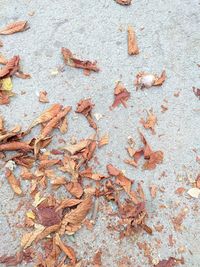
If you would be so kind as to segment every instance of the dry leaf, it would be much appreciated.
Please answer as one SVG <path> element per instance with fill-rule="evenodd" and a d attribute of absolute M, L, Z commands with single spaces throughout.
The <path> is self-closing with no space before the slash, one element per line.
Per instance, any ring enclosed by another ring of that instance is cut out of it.
<path fill-rule="evenodd" d="M 45 238 L 51 234 L 52 233 L 57 232 L 60 228 L 60 224 L 56 224 L 58 225 L 53 225 L 45 228 L 42 232 L 38 234 L 35 240 L 36 243 L 41 240 Z"/>
<path fill-rule="evenodd" d="M 74 251 L 70 246 L 66 246 L 62 241 L 60 238 L 59 234 L 57 232 L 55 238 L 55 243 L 66 255 L 70 260 L 73 265 L 76 264 L 76 256 Z"/>
<path fill-rule="evenodd" d="M 90 167 L 80 172 L 79 173 L 80 176 L 83 177 L 89 178 L 95 180 L 95 181 L 99 181 L 103 179 L 107 178 L 109 177 L 102 174 L 97 173 L 93 173 L 92 168 L 91 169 Z"/>
<path fill-rule="evenodd" d="M 47 92 L 45 91 L 40 91 L 39 94 L 39 101 L 43 103 L 49 103 L 48 97 L 47 96 Z"/>
<path fill-rule="evenodd" d="M 108 164 L 107 167 L 108 174 L 112 176 L 118 176 L 120 174 L 120 170 L 119 170 L 112 165 L 110 164 Z"/>
<path fill-rule="evenodd" d="M 144 169 L 147 170 L 151 170 L 155 169 L 157 164 L 161 164 L 163 161 L 164 155 L 162 151 L 155 151 L 157 152 L 152 152 L 150 155 L 150 159 L 145 162 L 143 166 Z"/>
<path fill-rule="evenodd" d="M 114 90 L 114 101 L 112 105 L 112 108 L 114 108 L 120 105 L 121 103 L 125 108 L 127 107 L 126 103 L 127 101 L 130 97 L 130 92 L 128 92 L 124 85 L 119 81 L 119 83 L 118 81 Z"/>
<path fill-rule="evenodd" d="M 96 123 L 93 118 L 91 113 L 94 106 L 94 105 L 91 101 L 91 99 L 82 99 L 77 103 L 77 107 L 76 112 L 79 113 L 83 114 L 86 118 L 88 121 L 90 126 L 96 130 L 97 130 L 97 126 Z"/>
<path fill-rule="evenodd" d="M 132 0 L 115 0 L 118 4 L 123 5 L 130 5 Z"/>
<path fill-rule="evenodd" d="M 24 234 L 21 240 L 21 245 L 23 248 L 24 249 L 25 249 L 30 246 L 31 246 L 31 245 L 39 234 L 44 230 L 44 226 L 40 225 L 37 225 L 37 226 L 36 230 L 29 233 Z"/>
<path fill-rule="evenodd" d="M 100 250 L 98 250 L 95 254 L 93 258 L 93 262 L 92 263 L 94 267 L 101 267 L 102 265 L 101 257 L 102 255 L 102 251 Z"/>
<path fill-rule="evenodd" d="M 11 171 L 12 170 L 6 169 L 6 173 L 5 174 L 8 181 L 10 185 L 13 190 L 17 195 L 21 195 L 22 194 L 22 190 L 20 185 L 20 181 L 16 179 L 14 175 Z"/>
<path fill-rule="evenodd" d="M 132 184 L 134 181 L 132 181 L 126 177 L 121 173 L 116 177 L 115 183 L 123 187 L 126 193 L 129 194 L 130 194 L 131 190 Z"/>
<path fill-rule="evenodd" d="M 154 266 L 157 267 L 173 267 L 178 264 L 180 264 L 178 263 L 184 264 L 184 263 L 183 259 L 180 259 L 180 260 L 173 257 L 171 257 L 167 260 L 163 260 L 159 262 L 159 263 Z"/>
<path fill-rule="evenodd" d="M 67 132 L 68 128 L 67 118 L 65 116 L 59 128 L 60 132 L 63 134 L 65 134 Z"/>
<path fill-rule="evenodd" d="M 43 159 L 45 160 L 41 160 L 39 166 L 39 170 L 46 169 L 55 165 L 60 164 L 61 161 L 58 159 L 45 159 L 47 160 Z"/>
<path fill-rule="evenodd" d="M 10 77 L 6 77 L 8 78 L 5 78 L 1 80 L 0 79 L 0 84 L 1 88 L 0 89 L 3 91 L 11 91 L 13 87 L 12 81 Z"/>
<path fill-rule="evenodd" d="M 194 198 L 198 198 L 200 194 L 200 189 L 195 187 L 190 189 L 186 192 L 190 195 L 190 196 Z"/>
<path fill-rule="evenodd" d="M 15 56 L 7 62 L 5 66 L 0 69 L 0 78 L 2 78 L 14 75 L 19 69 L 19 63 L 20 59 L 19 56 Z"/>
<path fill-rule="evenodd" d="M 67 145 L 64 147 L 62 148 L 67 151 L 72 155 L 77 154 L 75 153 L 79 152 L 85 148 L 86 148 L 86 147 L 88 144 L 88 140 L 83 140 L 78 143 L 73 145 Z"/>
<path fill-rule="evenodd" d="M 139 54 L 139 50 L 138 46 L 135 32 L 132 26 L 128 26 L 128 31 L 127 29 L 128 35 L 128 54 L 131 55 L 135 55 Z"/>
<path fill-rule="evenodd" d="M 109 142 L 109 135 L 108 134 L 104 134 L 100 139 L 98 143 L 98 147 L 101 148 L 103 146 L 108 144 Z"/>
<path fill-rule="evenodd" d="M 18 22 L 14 22 L 9 24 L 4 28 L 0 29 L 0 35 L 7 35 L 12 34 L 17 32 L 21 32 L 27 30 L 29 28 L 27 24 L 27 21 L 16 21 Z"/>
<path fill-rule="evenodd" d="M 53 129 L 63 117 L 64 117 L 71 111 L 71 107 L 67 106 L 69 107 L 66 107 L 62 110 L 53 118 L 48 122 L 42 130 L 40 134 L 38 140 L 43 139 L 49 135 Z"/>
<path fill-rule="evenodd" d="M 56 211 L 56 208 L 53 206 L 44 206 L 39 205 L 36 213 L 40 224 L 46 226 L 51 226 L 57 224 L 59 224 L 61 221 L 61 216 L 60 212 Z"/>
<path fill-rule="evenodd" d="M 23 79 L 30 79 L 31 77 L 31 75 L 27 73 L 24 73 L 20 70 L 18 70 L 15 74 L 16 77 Z"/>
<path fill-rule="evenodd" d="M 81 197 L 83 193 L 83 189 L 81 185 L 79 184 L 81 183 L 75 182 L 68 182 L 65 186 L 68 191 L 74 196 L 78 198 L 80 198 Z"/>
<path fill-rule="evenodd" d="M 48 109 L 43 112 L 38 118 L 34 120 L 29 128 L 30 129 L 39 124 L 48 122 L 50 120 L 56 116 L 60 111 L 62 107 L 63 106 L 59 104 L 55 104 L 53 105 Z"/>
<path fill-rule="evenodd" d="M 89 197 L 79 204 L 76 208 L 72 210 L 68 213 L 66 213 L 61 223 L 61 228 L 60 233 L 63 234 L 64 234 L 65 231 L 72 233 L 78 230 L 79 230 L 80 226 L 82 222 L 85 218 L 92 206 L 92 199 Z"/>
<path fill-rule="evenodd" d="M 56 211 L 60 211 L 58 210 L 62 209 L 76 206 L 82 202 L 84 200 L 80 199 L 66 199 L 62 200 L 58 207 L 57 206 Z"/>
<path fill-rule="evenodd" d="M 8 151 L 21 150 L 26 152 L 27 151 L 31 151 L 33 148 L 31 146 L 24 142 L 19 142 L 15 141 L 17 142 L 11 142 L 3 144 L 0 144 L 0 151 Z"/>
<path fill-rule="evenodd" d="M 136 86 L 136 90 L 140 89 L 149 88 L 153 86 L 159 86 L 163 84 L 166 78 L 166 73 L 164 70 L 161 75 L 162 76 L 158 76 L 156 75 L 143 72 L 138 73 L 136 76 L 135 82 L 134 82 Z"/>
<path fill-rule="evenodd" d="M 181 231 L 182 229 L 182 224 L 184 219 L 185 219 L 187 212 L 185 209 L 182 209 L 177 216 L 172 218 L 172 221 L 175 231 Z"/>
<path fill-rule="evenodd" d="M 157 118 L 153 113 L 151 110 L 149 111 L 147 111 L 148 118 L 147 116 L 146 122 L 144 119 L 140 119 L 142 120 L 140 121 L 144 127 L 144 128 L 149 129 L 151 130 L 152 134 L 155 134 L 155 126 L 157 123 Z"/>
<path fill-rule="evenodd" d="M 76 68 L 80 68 L 96 72 L 100 71 L 96 64 L 96 62 L 92 62 L 87 60 L 86 61 L 80 60 L 74 57 L 71 51 L 70 50 L 66 48 L 62 48 L 61 51 L 62 54 L 64 59 L 65 64 L 72 67 Z"/>

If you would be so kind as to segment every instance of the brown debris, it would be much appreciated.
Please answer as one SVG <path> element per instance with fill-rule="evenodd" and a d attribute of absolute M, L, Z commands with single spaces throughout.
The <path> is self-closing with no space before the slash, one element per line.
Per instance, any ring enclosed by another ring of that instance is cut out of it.
<path fill-rule="evenodd" d="M 195 182 L 196 187 L 200 189 L 200 174 L 198 174 Z"/>
<path fill-rule="evenodd" d="M 40 91 L 39 96 L 39 101 L 43 103 L 49 103 L 48 96 L 47 97 L 47 92 L 45 91 Z"/>
<path fill-rule="evenodd" d="M 0 29 L 0 35 L 7 35 L 12 34 L 17 32 L 21 32 L 26 30 L 30 28 L 29 27 L 27 24 L 27 21 L 16 21 L 18 22 L 14 22 L 9 24 L 4 28 Z"/>
<path fill-rule="evenodd" d="M 5 264 L 5 266 L 16 266 L 20 264 L 24 261 L 27 263 L 28 263 L 32 262 L 34 254 L 34 253 L 31 249 L 27 249 L 25 250 L 17 252 L 15 255 L 10 256 L 4 255 L 0 257 L 0 262 L 1 264 Z"/>
<path fill-rule="evenodd" d="M 96 130 L 97 130 L 97 126 L 92 116 L 92 113 L 91 113 L 94 106 L 94 104 L 92 104 L 91 99 L 82 99 L 78 102 L 76 112 L 79 113 L 80 113 L 85 116 L 88 121 L 90 126 Z"/>
<path fill-rule="evenodd" d="M 182 225 L 183 221 L 185 218 L 187 213 L 185 209 L 182 209 L 177 216 L 172 218 L 172 221 L 175 231 L 182 231 Z"/>
<path fill-rule="evenodd" d="M 147 116 L 148 114 L 146 121 L 144 119 L 140 119 L 142 120 L 140 121 L 142 125 L 143 125 L 145 129 L 150 129 L 153 135 L 154 133 L 155 135 L 155 126 L 157 123 L 157 118 L 153 113 L 151 110 L 149 111 L 147 111 Z"/>
<path fill-rule="evenodd" d="M 15 74 L 19 69 L 19 63 L 20 59 L 19 56 L 15 56 L 7 62 L 5 66 L 0 69 L 0 78 L 3 78 L 11 76 Z"/>
<path fill-rule="evenodd" d="M 132 1 L 133 0 L 115 0 L 118 4 L 123 5 L 130 5 Z"/>
<path fill-rule="evenodd" d="M 118 81 L 114 90 L 114 101 L 111 108 L 114 108 L 120 105 L 121 103 L 125 108 L 127 107 L 126 103 L 127 101 L 130 97 L 130 92 L 128 92 L 124 85 L 119 81 L 119 83 Z"/>
<path fill-rule="evenodd" d="M 182 259 L 177 259 L 173 257 L 171 257 L 167 260 L 163 260 L 159 262 L 159 263 L 154 266 L 157 267 L 173 267 L 178 264 L 181 263 L 179 264 L 184 264 L 184 260 Z"/>
<path fill-rule="evenodd" d="M 128 31 L 127 29 L 128 35 L 128 54 L 131 55 L 135 55 L 139 54 L 139 50 L 138 46 L 135 32 L 132 26 L 128 26 Z"/>
<path fill-rule="evenodd" d="M 102 255 L 102 251 L 100 250 L 98 250 L 95 254 L 93 258 L 93 259 L 92 263 L 94 267 L 101 267 L 102 265 L 101 257 Z"/>
<path fill-rule="evenodd" d="M 100 71 L 96 64 L 96 62 L 93 62 L 86 60 L 85 61 L 75 58 L 70 50 L 66 48 L 62 48 L 61 51 L 62 54 L 64 59 L 65 64 L 71 67 L 84 69 L 96 72 Z"/>

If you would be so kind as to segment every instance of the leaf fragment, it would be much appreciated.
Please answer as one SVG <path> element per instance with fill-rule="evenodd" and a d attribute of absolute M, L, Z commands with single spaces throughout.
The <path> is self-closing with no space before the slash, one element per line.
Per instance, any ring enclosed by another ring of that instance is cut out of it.
<path fill-rule="evenodd" d="M 19 69 L 19 63 L 20 59 L 19 56 L 15 56 L 9 60 L 8 61 L 5 66 L 0 69 L 0 78 L 3 78 L 14 75 Z"/>
<path fill-rule="evenodd" d="M 139 50 L 138 46 L 135 32 L 133 27 L 132 26 L 128 26 L 128 31 L 127 29 L 128 35 L 128 54 L 131 55 L 135 55 L 139 54 Z"/>
<path fill-rule="evenodd" d="M 61 51 L 62 54 L 64 59 L 65 64 L 71 67 L 84 69 L 96 72 L 100 71 L 96 64 L 96 62 L 93 62 L 86 60 L 85 61 L 75 58 L 70 50 L 66 48 L 62 48 Z"/>
<path fill-rule="evenodd" d="M 27 233 L 22 236 L 21 243 L 22 248 L 25 249 L 29 247 L 35 240 L 38 235 L 44 230 L 44 226 L 40 225 L 38 225 L 36 229 L 36 230 L 33 231 L 29 233 Z"/>
<path fill-rule="evenodd" d="M 127 101 L 130 97 L 130 92 L 128 92 L 124 85 L 119 80 L 116 85 L 114 91 L 114 101 L 111 108 L 114 108 L 120 105 L 121 103 L 126 109 L 127 105 L 126 103 Z"/>
<path fill-rule="evenodd" d="M 83 189 L 81 185 L 79 184 L 81 183 L 75 182 L 68 182 L 65 186 L 68 191 L 74 196 L 78 198 L 80 198 L 81 197 L 83 193 Z"/>
<path fill-rule="evenodd" d="M 30 28 L 29 27 L 27 23 L 27 21 L 17 21 L 9 24 L 4 28 L 0 29 L 0 35 L 9 35 L 17 32 L 21 32 L 26 30 Z"/>
<path fill-rule="evenodd" d="M 109 135 L 108 134 L 104 134 L 100 139 L 98 143 L 98 147 L 101 148 L 103 146 L 107 145 L 109 142 Z"/>
<path fill-rule="evenodd" d="M 82 99 L 77 103 L 77 107 L 76 112 L 79 113 L 80 113 L 85 116 L 88 121 L 89 125 L 96 130 L 97 130 L 97 126 L 92 115 L 92 110 L 94 106 L 94 105 L 91 101 L 91 99 Z"/>
<path fill-rule="evenodd" d="M 43 103 L 49 103 L 48 96 L 47 97 L 47 92 L 43 90 L 39 92 L 39 101 Z"/>
<path fill-rule="evenodd" d="M 148 114 L 146 121 L 144 119 L 140 119 L 142 120 L 140 121 L 144 128 L 146 129 L 150 129 L 153 135 L 154 133 L 155 135 L 155 126 L 157 123 L 157 118 L 153 113 L 151 110 L 149 111 L 147 111 L 147 116 Z"/>

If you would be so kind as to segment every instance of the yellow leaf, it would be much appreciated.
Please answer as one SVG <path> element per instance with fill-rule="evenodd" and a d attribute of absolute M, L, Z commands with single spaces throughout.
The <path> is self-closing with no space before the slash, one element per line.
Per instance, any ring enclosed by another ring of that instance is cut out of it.
<path fill-rule="evenodd" d="M 35 207 L 37 207 L 41 202 L 45 200 L 45 199 L 43 196 L 41 199 L 40 194 L 40 192 L 39 192 L 37 193 L 36 193 L 34 202 L 31 204 Z"/>
<path fill-rule="evenodd" d="M 45 228 L 44 226 L 40 225 L 39 224 L 36 230 L 29 233 L 24 234 L 21 240 L 21 245 L 23 248 L 24 249 L 25 249 L 31 245 L 32 243 L 36 238 Z"/>
<path fill-rule="evenodd" d="M 28 211 L 26 214 L 27 217 L 30 218 L 34 220 L 35 218 L 35 213 L 31 211 Z"/>
<path fill-rule="evenodd" d="M 12 81 L 10 77 L 2 79 L 1 83 L 2 85 L 1 90 L 7 91 L 11 91 L 13 87 Z"/>

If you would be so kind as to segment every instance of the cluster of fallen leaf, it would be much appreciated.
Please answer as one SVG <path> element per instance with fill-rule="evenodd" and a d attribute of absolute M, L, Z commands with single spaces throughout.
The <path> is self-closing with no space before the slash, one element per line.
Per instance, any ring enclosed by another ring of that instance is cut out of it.
<path fill-rule="evenodd" d="M 35 119 L 26 131 L 22 131 L 19 125 L 9 131 L 5 129 L 3 118 L 0 119 L 0 156 L 5 162 L 5 176 L 15 194 L 19 196 L 25 196 L 25 191 L 21 185 L 22 180 L 30 181 L 30 187 L 27 195 L 31 197 L 28 210 L 25 217 L 24 226 L 28 230 L 21 239 L 21 248 L 14 256 L 0 256 L 0 262 L 8 266 L 20 264 L 24 261 L 29 262 L 34 260 L 38 267 L 49 267 L 54 266 L 59 267 L 82 266 L 82 260 L 77 258 L 74 249 L 67 244 L 67 237 L 76 233 L 84 223 L 90 227 L 94 224 L 98 209 L 99 198 L 103 196 L 106 200 L 114 202 L 118 209 L 120 237 L 129 236 L 135 232 L 143 230 L 152 235 L 152 230 L 146 223 L 148 215 L 145 205 L 145 196 L 141 183 L 137 184 L 133 191 L 134 180 L 126 177 L 124 173 L 112 165 L 107 165 L 107 174 L 96 173 L 90 165 L 90 161 L 94 158 L 95 150 L 109 143 L 109 138 L 107 134 L 98 139 L 96 133 L 86 139 L 69 143 L 58 149 L 48 150 L 48 146 L 52 141 L 52 132 L 57 128 L 63 134 L 67 132 L 68 125 L 66 116 L 71 110 L 71 106 L 64 107 L 59 104 L 54 104 Z M 15 56 L 7 61 L 1 54 L 0 62 L 3 66 L 0 70 L 0 104 L 8 104 L 10 96 L 12 96 L 12 79 L 14 75 L 21 78 L 30 78 L 30 74 L 24 74 L 20 69 L 20 56 Z M 137 168 L 139 159 L 143 156 L 145 161 L 142 169 L 149 170 L 155 169 L 157 164 L 163 163 L 163 151 L 153 151 L 143 134 L 139 132 L 143 146 L 135 150 L 132 143 L 127 149 L 130 158 L 124 162 Z M 97 63 L 86 60 L 78 60 L 69 49 L 62 48 L 61 52 L 63 56 L 65 64 L 71 67 L 83 69 L 85 74 L 89 75 L 91 71 L 98 72 Z M 159 76 L 143 72 L 138 73 L 135 81 L 136 89 L 148 88 L 162 85 L 166 78 L 165 71 Z M 77 105 L 76 112 L 85 116 L 90 126 L 96 131 L 97 125 L 92 114 L 93 104 L 90 99 L 81 99 Z M 130 97 L 130 93 L 121 82 L 117 82 L 114 92 L 114 101 L 111 110 L 121 104 L 126 107 L 126 102 Z M 128 55 L 134 55 L 140 54 L 133 26 L 128 26 Z M 26 21 L 20 21 L 11 24 L 0 30 L 0 34 L 5 35 L 27 30 L 29 28 Z M 141 119 L 142 125 L 154 134 L 157 120 L 153 112 L 149 110 L 147 120 Z M 156 267 L 173 266 L 179 261 L 172 257 L 159 263 Z M 63 187 L 66 191 L 66 198 L 62 199 L 55 198 L 53 191 Z M 41 129 L 39 135 L 25 142 L 33 128 L 40 125 Z M 46 91 L 40 91 L 39 101 L 47 104 L 48 100 Z M 93 263 L 99 266 L 101 261 L 101 251 L 94 256 Z M 122 5 L 130 5 L 132 0 L 115 0 Z M 20 179 L 15 176 L 14 171 L 17 165 L 21 170 Z M 51 195 L 45 194 L 49 181 L 52 188 Z M 85 186 L 85 179 L 94 180 L 92 184 Z M 92 213 L 91 220 L 86 219 L 88 213 Z M 122 202 L 121 194 L 126 196 Z M 59 171 L 62 175 L 58 176 Z"/>

